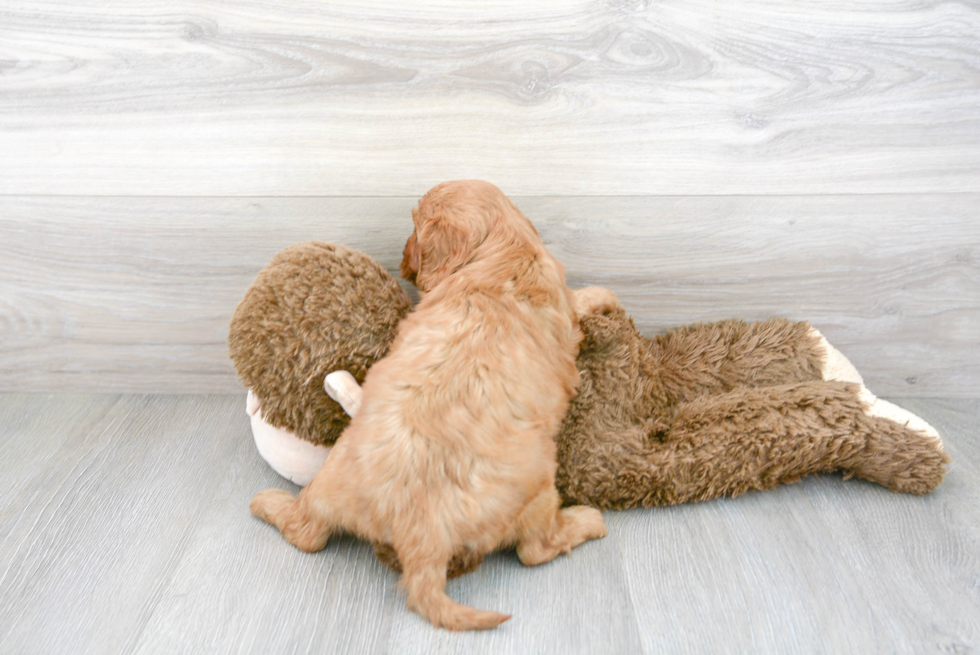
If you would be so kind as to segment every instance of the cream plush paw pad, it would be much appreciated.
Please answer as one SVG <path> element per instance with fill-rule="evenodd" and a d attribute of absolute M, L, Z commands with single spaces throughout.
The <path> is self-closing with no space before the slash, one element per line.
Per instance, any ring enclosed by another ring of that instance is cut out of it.
<path fill-rule="evenodd" d="M 856 382 L 861 384 L 860 399 L 867 404 L 866 414 L 870 416 L 884 418 L 905 426 L 935 441 L 939 451 L 943 448 L 941 439 L 937 431 L 923 419 L 894 404 L 876 397 L 864 384 L 862 377 L 850 361 L 827 341 L 817 329 L 811 328 L 810 335 L 818 339 L 824 355 L 824 364 L 822 370 L 822 379 L 830 381 Z"/>
<path fill-rule="evenodd" d="M 247 400 L 246 410 L 251 419 L 251 426 L 256 446 L 262 458 L 281 476 L 300 486 L 308 485 L 322 466 L 330 451 L 329 447 L 311 443 L 298 438 L 290 431 L 274 427 L 263 419 L 260 404 L 253 392 L 249 388 Z"/>
<path fill-rule="evenodd" d="M 938 450 L 943 450 L 943 445 L 939 433 L 928 423 L 916 415 L 890 402 L 878 398 L 863 385 L 858 398 L 867 404 L 866 415 L 887 419 L 905 426 L 910 429 L 923 435 L 927 438 L 934 441 Z"/>
<path fill-rule="evenodd" d="M 847 358 L 829 343 L 821 333 L 815 328 L 811 328 L 810 335 L 818 339 L 820 348 L 822 348 L 824 356 L 824 362 L 822 370 L 822 379 L 829 381 L 838 381 L 863 383 L 863 379 L 857 370 Z"/>

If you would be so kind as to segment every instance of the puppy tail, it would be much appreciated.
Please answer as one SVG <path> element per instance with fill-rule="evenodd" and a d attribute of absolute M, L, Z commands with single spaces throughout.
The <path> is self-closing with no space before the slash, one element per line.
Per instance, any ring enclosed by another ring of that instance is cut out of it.
<path fill-rule="evenodd" d="M 512 616 L 490 611 L 485 611 L 458 604 L 448 597 L 445 592 L 446 578 L 446 567 L 444 562 L 441 567 L 433 566 L 420 570 L 410 571 L 408 565 L 402 582 L 408 592 L 408 607 L 416 612 L 437 627 L 454 631 L 471 630 L 483 630 L 493 628 L 508 620 Z"/>

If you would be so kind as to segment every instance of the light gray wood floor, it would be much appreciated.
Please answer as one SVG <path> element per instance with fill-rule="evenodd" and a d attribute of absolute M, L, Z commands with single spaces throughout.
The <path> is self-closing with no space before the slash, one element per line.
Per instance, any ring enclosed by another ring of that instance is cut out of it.
<path fill-rule="evenodd" d="M 542 567 L 523 568 L 512 552 L 495 555 L 472 574 L 450 583 L 449 593 L 462 603 L 513 613 L 513 620 L 493 632 L 459 635 L 436 630 L 405 609 L 396 575 L 378 564 L 369 546 L 349 537 L 336 538 L 319 554 L 305 554 L 290 547 L 275 531 L 249 515 L 247 505 L 254 492 L 270 486 L 295 489 L 265 466 L 251 443 L 243 396 L 160 396 L 0 394 L 0 652 L 5 653 L 491 653 L 588 653 L 735 652 L 772 653 L 979 652 L 980 632 L 980 400 L 898 400 L 939 428 L 955 461 L 944 483 L 929 497 L 901 496 L 864 482 L 824 476 L 768 492 L 672 508 L 605 513 L 610 535 Z"/>

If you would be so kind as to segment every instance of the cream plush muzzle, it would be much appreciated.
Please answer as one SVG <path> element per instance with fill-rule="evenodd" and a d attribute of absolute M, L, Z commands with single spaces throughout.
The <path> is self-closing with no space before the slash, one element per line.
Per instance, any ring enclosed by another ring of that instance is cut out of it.
<path fill-rule="evenodd" d="M 259 401 L 250 388 L 247 397 L 246 412 L 250 417 L 254 441 L 261 457 L 281 476 L 300 486 L 307 486 L 322 466 L 330 451 L 331 447 L 314 444 L 298 438 L 291 431 L 273 426 L 263 419 Z M 360 406 L 361 390 L 354 377 L 348 371 L 336 371 L 327 375 L 324 381 L 324 388 L 328 395 L 342 406 L 345 412 L 352 417 L 356 414 Z"/>

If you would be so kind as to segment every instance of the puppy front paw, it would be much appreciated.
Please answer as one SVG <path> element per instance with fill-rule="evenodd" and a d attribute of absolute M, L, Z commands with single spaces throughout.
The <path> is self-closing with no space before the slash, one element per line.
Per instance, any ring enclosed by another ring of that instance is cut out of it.
<path fill-rule="evenodd" d="M 574 291 L 574 301 L 576 313 L 579 317 L 594 313 L 606 313 L 611 311 L 617 307 L 618 301 L 614 292 L 604 288 L 594 286 Z"/>

